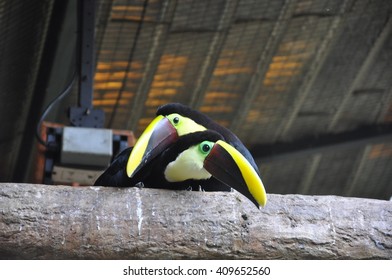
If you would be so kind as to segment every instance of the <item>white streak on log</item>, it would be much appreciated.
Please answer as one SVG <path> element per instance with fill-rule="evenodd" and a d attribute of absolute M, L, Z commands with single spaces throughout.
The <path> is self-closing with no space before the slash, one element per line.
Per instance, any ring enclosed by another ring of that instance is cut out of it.
<path fill-rule="evenodd" d="M 142 225 L 143 218 L 142 203 L 139 191 L 136 192 L 137 205 L 137 209 L 138 227 L 138 233 L 139 237 L 141 235 Z"/>

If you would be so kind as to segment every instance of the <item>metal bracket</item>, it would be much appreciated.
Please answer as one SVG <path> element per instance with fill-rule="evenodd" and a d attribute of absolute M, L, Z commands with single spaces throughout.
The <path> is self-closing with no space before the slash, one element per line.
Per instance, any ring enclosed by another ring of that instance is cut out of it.
<path fill-rule="evenodd" d="M 104 120 L 105 116 L 102 110 L 92 108 L 94 73 L 94 69 L 95 65 L 94 60 L 94 44 L 95 22 L 95 0 L 83 0 L 79 2 L 80 11 L 79 15 L 80 37 L 80 67 L 79 90 L 79 107 L 71 107 L 69 111 L 69 118 L 72 125 L 82 127 L 89 127 L 102 128 L 104 125 Z"/>
<path fill-rule="evenodd" d="M 105 118 L 104 111 L 97 109 L 92 109 L 80 107 L 71 107 L 69 110 L 69 117 L 71 125 L 79 127 L 86 127 L 101 128 L 103 127 Z"/>

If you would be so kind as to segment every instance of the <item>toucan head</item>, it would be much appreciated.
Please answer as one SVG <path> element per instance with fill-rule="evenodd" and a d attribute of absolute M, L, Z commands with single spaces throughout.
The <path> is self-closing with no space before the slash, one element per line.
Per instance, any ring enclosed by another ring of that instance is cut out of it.
<path fill-rule="evenodd" d="M 252 166 L 245 157 L 232 146 L 221 139 L 221 137 L 216 137 L 217 133 L 212 131 L 206 130 L 206 131 L 189 134 L 181 137 L 176 143 L 166 150 L 164 154 L 169 155 L 169 159 L 165 164 L 164 173 L 165 179 L 169 182 L 176 183 L 189 180 L 201 180 L 199 184 L 203 185 L 202 180 L 207 180 L 213 177 L 218 180 L 241 193 L 253 202 L 257 206 L 265 206 L 267 199 L 265 189 L 260 178 Z"/>
<path fill-rule="evenodd" d="M 128 177 L 132 178 L 142 167 L 157 156 L 180 137 L 187 134 L 199 131 L 203 131 L 207 129 L 190 118 L 185 117 L 177 113 L 172 113 L 166 116 L 159 115 L 152 121 L 139 138 L 134 147 L 129 157 L 126 169 Z"/>

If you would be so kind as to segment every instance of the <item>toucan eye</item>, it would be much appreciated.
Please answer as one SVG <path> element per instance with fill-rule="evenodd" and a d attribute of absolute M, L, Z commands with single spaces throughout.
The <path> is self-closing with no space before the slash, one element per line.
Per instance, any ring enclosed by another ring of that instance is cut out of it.
<path fill-rule="evenodd" d="M 210 151 L 213 145 L 213 143 L 208 141 L 203 141 L 205 142 L 202 142 L 199 146 L 200 151 L 204 154 L 208 154 Z"/>
<path fill-rule="evenodd" d="M 180 121 L 179 117 L 175 117 L 173 118 L 173 122 L 176 126 Z"/>

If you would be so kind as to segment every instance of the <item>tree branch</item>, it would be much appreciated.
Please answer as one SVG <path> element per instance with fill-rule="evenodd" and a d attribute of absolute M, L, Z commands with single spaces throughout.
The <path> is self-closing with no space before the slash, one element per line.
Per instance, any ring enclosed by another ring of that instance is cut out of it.
<path fill-rule="evenodd" d="M 270 195 L 266 208 L 259 210 L 245 198 L 236 192 L 228 193 L 219 192 L 213 193 L 130 188 L 78 187 L 1 183 L 0 188 L 0 258 L 5 259 L 206 259 L 214 258 L 228 259 L 392 259 L 392 202 L 377 200 L 328 196 Z"/>

